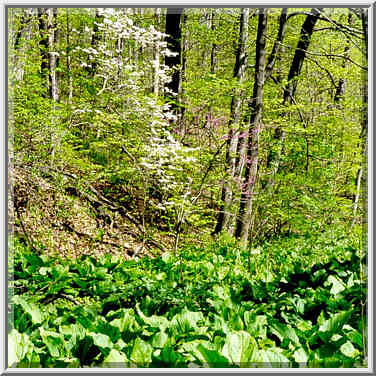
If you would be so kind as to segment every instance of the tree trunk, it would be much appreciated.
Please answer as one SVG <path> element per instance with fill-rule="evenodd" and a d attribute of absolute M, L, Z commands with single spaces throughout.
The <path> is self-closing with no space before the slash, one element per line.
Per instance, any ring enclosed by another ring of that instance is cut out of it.
<path fill-rule="evenodd" d="M 273 45 L 272 51 L 268 58 L 265 70 L 265 82 L 271 77 L 274 67 L 275 63 L 278 59 L 280 54 L 285 33 L 287 20 L 287 8 L 282 8 L 281 13 L 279 20 L 279 27 L 277 37 Z M 236 170 L 235 175 L 239 180 L 243 173 L 245 162 L 246 153 L 247 147 L 247 142 L 245 137 L 239 141 L 237 148 L 237 153 Z"/>
<path fill-rule="evenodd" d="M 269 56 L 265 70 L 265 81 L 269 79 L 273 71 L 273 70 L 275 63 L 279 56 L 284 37 L 286 28 L 287 16 L 287 8 L 282 8 L 281 13 L 279 20 L 279 25 L 278 34 L 273 46 L 271 54 Z"/>
<path fill-rule="evenodd" d="M 95 50 L 98 46 L 100 39 L 99 29 L 98 24 L 102 23 L 103 21 L 103 16 L 101 16 L 99 12 L 99 8 L 96 8 L 95 13 L 95 19 L 93 29 L 93 33 L 91 39 L 91 47 Z M 86 69 L 90 76 L 93 77 L 95 76 L 97 69 L 97 62 L 94 60 L 88 59 L 89 65 Z"/>
<path fill-rule="evenodd" d="M 71 104 L 73 95 L 73 77 L 71 67 L 71 59 L 70 52 L 71 48 L 70 43 L 70 27 L 69 14 L 69 10 L 67 7 L 66 12 L 66 37 L 67 45 L 66 49 L 67 63 L 68 84 L 68 104 Z"/>
<path fill-rule="evenodd" d="M 252 205 L 257 174 L 258 162 L 258 154 L 259 144 L 258 140 L 260 128 L 260 123 L 262 114 L 263 98 L 265 75 L 265 68 L 266 52 L 265 48 L 266 42 L 267 16 L 267 9 L 260 8 L 259 13 L 258 26 L 256 44 L 256 63 L 254 81 L 253 96 L 249 103 L 249 108 L 250 118 L 249 122 L 250 126 L 248 137 L 247 160 L 245 166 L 245 175 L 246 189 L 241 194 L 241 198 L 235 234 L 240 240 L 242 246 L 246 246 L 251 222 L 252 209 Z"/>
<path fill-rule="evenodd" d="M 26 57 L 27 46 L 24 41 L 23 44 L 21 40 L 28 41 L 31 39 L 32 31 L 32 26 L 33 8 L 24 8 L 22 13 L 21 22 L 21 26 L 19 30 L 16 35 L 14 45 L 15 53 L 13 63 L 15 75 L 15 78 L 18 83 L 22 83 L 24 75 L 24 61 Z"/>
<path fill-rule="evenodd" d="M 310 42 L 314 27 L 319 17 L 319 13 L 321 9 L 312 8 L 311 13 L 306 18 L 301 29 L 299 42 L 298 42 L 288 75 L 288 81 L 283 93 L 283 106 L 287 103 L 292 103 L 294 99 L 297 87 L 297 79 L 300 74 Z M 286 135 L 285 131 L 280 126 L 275 130 L 274 141 L 276 143 L 276 147 L 270 149 L 267 159 L 267 167 L 270 171 L 271 176 L 268 182 L 269 190 L 274 186 L 274 177 L 278 171 L 284 142 Z M 281 115 L 286 117 L 286 114 Z"/>
<path fill-rule="evenodd" d="M 41 57 L 41 62 L 40 71 L 43 85 L 45 86 L 45 91 L 44 96 L 47 96 L 48 92 L 48 76 L 49 78 L 48 69 L 49 60 L 48 57 L 48 46 L 47 23 L 47 8 L 38 8 L 38 23 L 40 38 L 39 44 Z"/>
<path fill-rule="evenodd" d="M 334 101 L 335 103 L 339 103 L 341 99 L 342 98 L 343 98 L 345 94 L 346 84 L 346 79 L 347 78 L 343 77 L 339 79 L 338 83 L 334 97 Z M 349 57 L 350 42 L 348 37 L 346 40 L 346 44 L 344 48 L 344 52 L 343 55 L 347 57 Z M 351 26 L 351 21 L 352 15 L 349 9 L 348 18 L 348 26 Z M 348 64 L 348 60 L 344 59 L 342 63 L 342 68 L 344 68 L 345 69 Z"/>
<path fill-rule="evenodd" d="M 166 16 L 166 25 L 165 32 L 167 35 L 167 39 L 166 37 L 168 47 L 172 52 L 176 54 L 175 56 L 165 56 L 165 64 L 168 68 L 172 69 L 172 79 L 167 85 L 168 92 L 167 95 L 172 102 L 172 108 L 176 114 L 178 111 L 177 101 L 172 98 L 177 95 L 179 91 L 180 72 L 181 56 L 181 27 L 180 22 L 183 8 L 168 8 Z"/>
<path fill-rule="evenodd" d="M 179 105 L 180 103 L 179 116 L 180 116 L 179 120 L 181 132 L 184 138 L 184 116 L 185 112 L 184 97 L 184 90 L 186 79 L 187 60 L 186 58 L 188 47 L 188 37 L 187 33 L 188 31 L 186 26 L 187 20 L 187 13 L 183 12 L 182 24 L 182 28 L 184 31 L 184 35 L 182 55 L 182 64 L 180 77 L 179 96 Z"/>
<path fill-rule="evenodd" d="M 154 77 L 153 90 L 155 97 L 159 97 L 159 80 L 160 60 L 160 48 L 158 44 L 158 43 L 155 44 L 153 54 L 154 52 Z M 161 8 L 155 8 L 155 18 L 156 28 L 159 32 L 161 20 Z"/>
<path fill-rule="evenodd" d="M 215 42 L 212 43 L 210 58 L 210 70 L 211 74 L 214 74 L 215 72 L 216 60 L 216 52 L 217 46 Z M 211 14 L 211 29 L 212 35 L 215 35 L 215 9 L 212 9 Z"/>
<path fill-rule="evenodd" d="M 57 8 L 48 8 L 47 10 L 48 18 L 48 22 L 47 26 L 48 32 L 48 40 L 49 62 L 49 95 L 56 103 L 59 99 L 58 85 L 57 78 L 56 70 L 57 64 L 57 52 L 55 51 L 56 39 L 56 24 Z"/>
<path fill-rule="evenodd" d="M 238 88 L 232 97 L 230 114 L 229 129 L 227 139 L 226 161 L 225 165 L 228 170 L 228 174 L 223 185 L 220 210 L 217 223 L 214 232 L 215 234 L 225 230 L 230 231 L 230 227 L 233 214 L 231 210 L 233 194 L 233 180 L 235 172 L 237 147 L 239 139 L 239 131 L 241 100 L 243 94 L 243 90 Z M 244 82 L 246 69 L 248 62 L 246 51 L 248 35 L 249 8 L 243 8 L 240 18 L 240 28 L 238 45 L 236 53 L 236 59 L 234 68 L 233 77 L 236 77 L 239 86 Z"/>

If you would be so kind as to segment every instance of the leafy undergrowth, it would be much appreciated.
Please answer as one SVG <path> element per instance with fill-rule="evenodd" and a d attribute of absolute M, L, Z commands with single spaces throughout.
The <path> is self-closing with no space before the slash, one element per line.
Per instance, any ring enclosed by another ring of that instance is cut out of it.
<path fill-rule="evenodd" d="M 365 354 L 366 334 L 364 306 L 366 299 L 366 285 L 361 270 L 359 253 L 344 241 L 323 239 L 321 243 L 307 239 L 290 239 L 262 246 L 252 251 L 250 269 L 247 261 L 248 255 L 240 250 L 230 241 L 220 241 L 205 248 L 186 247 L 176 256 L 167 252 L 160 257 L 126 261 L 117 256 L 106 255 L 96 259 L 88 256 L 72 260 L 37 255 L 26 250 L 16 243 L 12 268 L 14 275 L 14 290 L 9 339 L 9 365 L 15 367 L 251 367 L 366 367 Z"/>

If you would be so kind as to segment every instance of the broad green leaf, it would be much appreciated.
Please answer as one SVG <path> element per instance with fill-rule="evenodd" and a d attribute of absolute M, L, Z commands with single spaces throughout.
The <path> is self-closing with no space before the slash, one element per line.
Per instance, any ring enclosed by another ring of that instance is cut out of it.
<path fill-rule="evenodd" d="M 166 264 L 170 263 L 173 259 L 174 258 L 173 255 L 168 252 L 164 252 L 161 257 L 161 258 Z"/>
<path fill-rule="evenodd" d="M 153 337 L 152 344 L 152 346 L 155 348 L 163 348 L 165 345 L 168 339 L 168 336 L 164 331 L 156 333 Z"/>
<path fill-rule="evenodd" d="M 336 295 L 345 290 L 345 287 L 343 283 L 338 279 L 334 276 L 330 275 L 327 281 L 330 283 L 328 284 L 332 284 L 332 287 L 330 291 L 331 294 Z"/>
<path fill-rule="evenodd" d="M 113 345 L 110 338 L 107 335 L 99 333 L 89 333 L 88 335 L 92 337 L 95 345 L 101 348 L 112 348 L 113 346 Z"/>
<path fill-rule="evenodd" d="M 266 337 L 266 333 L 267 319 L 265 315 L 258 315 L 256 316 L 248 311 L 247 310 L 244 314 L 244 320 L 247 330 L 251 335 L 255 337 L 259 337 L 265 339 Z"/>
<path fill-rule="evenodd" d="M 138 314 L 146 324 L 150 325 L 151 327 L 160 329 L 162 331 L 166 329 L 169 325 L 169 322 L 167 318 L 163 316 L 159 316 L 153 315 L 149 317 L 143 314 L 143 313 L 139 307 L 138 303 L 136 306 L 136 310 Z"/>
<path fill-rule="evenodd" d="M 60 351 L 64 350 L 64 345 L 63 347 L 64 342 L 63 335 L 60 333 L 52 332 L 54 331 L 45 330 L 41 327 L 40 326 L 39 330 L 41 337 L 43 341 L 46 345 L 50 353 L 53 357 L 57 357 L 65 355 Z"/>
<path fill-rule="evenodd" d="M 135 314 L 133 310 L 134 309 L 125 309 L 123 310 L 122 311 L 122 315 L 123 314 L 121 318 L 112 320 L 109 324 L 116 327 L 120 329 L 120 333 L 129 331 L 130 332 L 136 332 L 140 327 L 135 318 Z"/>
<path fill-rule="evenodd" d="M 244 331 L 238 331 L 234 332 L 230 332 L 227 336 L 221 354 L 234 363 L 238 365 L 242 363 L 249 362 L 252 356 L 253 351 L 257 348 L 256 340 L 248 333 Z"/>
<path fill-rule="evenodd" d="M 206 362 L 205 358 L 202 353 L 198 350 L 198 346 L 201 345 L 205 346 L 208 349 L 212 350 L 216 350 L 215 345 L 211 343 L 208 341 L 200 339 L 196 339 L 196 340 L 183 343 L 180 349 L 186 353 L 190 353 L 191 354 L 197 359 L 203 363 L 204 363 Z"/>
<path fill-rule="evenodd" d="M 342 336 L 336 333 L 337 334 L 333 334 L 333 337 L 332 335 L 331 340 L 335 342 L 341 339 L 342 338 L 343 338 Z"/>
<path fill-rule="evenodd" d="M 296 333 L 295 330 L 288 325 L 279 324 L 275 323 L 276 324 L 271 325 L 270 329 L 274 335 L 275 335 L 280 339 L 281 343 L 285 337 L 286 338 L 290 339 L 293 343 L 298 344 L 300 344 L 299 338 Z"/>
<path fill-rule="evenodd" d="M 143 366 L 147 365 L 151 362 L 151 358 L 153 349 L 151 345 L 148 343 L 139 338 L 136 338 L 131 354 L 130 359 L 137 364 Z"/>
<path fill-rule="evenodd" d="M 175 335 L 177 334 L 186 333 L 197 328 L 197 323 L 202 320 L 203 320 L 203 316 L 202 312 L 192 312 L 185 308 L 183 311 L 174 316 L 171 322 L 170 326 L 172 331 Z"/>
<path fill-rule="evenodd" d="M 331 334 L 337 333 L 339 329 L 341 329 L 351 314 L 351 312 L 340 312 L 338 313 L 333 315 L 327 320 L 325 320 L 319 328 L 319 331 L 324 332 L 333 333 Z"/>
<path fill-rule="evenodd" d="M 359 353 L 359 351 L 358 350 L 354 348 L 353 344 L 351 342 L 347 341 L 347 342 L 343 344 L 340 348 L 341 353 L 348 357 L 355 358 Z"/>
<path fill-rule="evenodd" d="M 215 367 L 219 368 L 228 366 L 229 362 L 228 359 L 221 355 L 218 351 L 214 350 L 207 349 L 206 347 L 201 344 L 197 344 L 197 349 L 202 355 L 209 367 L 211 367 L 215 368 Z"/>
<path fill-rule="evenodd" d="M 125 367 L 128 362 L 128 360 L 125 354 L 117 350 L 113 349 L 112 349 L 101 365 L 101 367 L 110 368 L 120 368 Z"/>
<path fill-rule="evenodd" d="M 358 332 L 354 330 L 348 333 L 347 332 L 347 336 L 351 341 L 351 342 L 355 344 L 361 348 L 363 347 L 363 339 L 362 335 Z"/>
<path fill-rule="evenodd" d="M 227 334 L 230 330 L 230 329 L 226 321 L 223 317 L 216 315 L 214 317 L 213 329 L 216 330 L 223 331 L 223 333 Z"/>
<path fill-rule="evenodd" d="M 161 352 L 160 355 L 161 360 L 169 367 L 175 367 L 178 362 L 182 362 L 183 360 L 182 356 L 177 352 L 175 351 L 170 347 L 164 347 Z"/>
<path fill-rule="evenodd" d="M 39 269 L 39 273 L 42 275 L 46 275 L 51 269 L 50 267 L 42 267 Z"/>
<path fill-rule="evenodd" d="M 11 367 L 16 363 L 20 362 L 27 356 L 31 356 L 32 352 L 33 352 L 34 346 L 30 339 L 28 335 L 24 333 L 19 333 L 16 329 L 12 329 L 8 336 L 8 366 Z"/>
<path fill-rule="evenodd" d="M 303 332 L 308 331 L 312 329 L 312 325 L 311 321 L 307 320 L 299 320 L 296 325 L 297 328 Z"/>
<path fill-rule="evenodd" d="M 306 363 L 308 359 L 308 357 L 306 353 L 303 348 L 298 348 L 293 354 L 293 356 L 296 362 L 299 363 Z"/>
<path fill-rule="evenodd" d="M 268 349 L 265 349 L 257 350 L 251 360 L 252 364 L 254 362 L 261 363 L 263 367 L 278 367 L 276 368 L 285 367 L 289 367 L 291 362 L 282 354 L 282 350 L 278 348 L 272 348 Z"/>
<path fill-rule="evenodd" d="M 25 298 L 21 296 L 14 296 L 12 301 L 16 304 L 20 304 L 26 313 L 30 314 L 33 324 L 38 324 L 42 323 L 44 316 L 37 305 L 31 302 L 30 302 Z"/>

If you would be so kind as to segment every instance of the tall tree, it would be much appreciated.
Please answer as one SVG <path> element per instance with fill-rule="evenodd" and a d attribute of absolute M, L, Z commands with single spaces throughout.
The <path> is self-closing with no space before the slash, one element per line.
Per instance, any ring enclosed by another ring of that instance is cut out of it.
<path fill-rule="evenodd" d="M 15 52 L 13 62 L 16 80 L 20 83 L 22 83 L 24 75 L 24 61 L 26 57 L 26 52 L 28 48 L 26 42 L 30 40 L 32 36 L 32 24 L 34 9 L 32 8 L 23 8 L 20 21 L 20 26 L 17 32 L 15 37 L 14 48 Z"/>
<path fill-rule="evenodd" d="M 99 26 L 103 21 L 103 17 L 100 12 L 99 8 L 95 8 L 95 17 L 94 22 L 93 31 L 91 39 L 91 48 L 96 49 L 99 43 L 100 39 Z M 90 61 L 90 64 L 88 64 L 87 70 L 92 77 L 94 76 L 97 70 L 97 63 L 94 58 L 94 60 Z"/>
<path fill-rule="evenodd" d="M 213 41 L 212 44 L 210 56 L 210 71 L 213 75 L 215 73 L 216 63 L 216 53 L 217 45 L 215 41 Z M 211 31 L 213 38 L 215 34 L 216 25 L 215 24 L 215 16 L 216 14 L 215 9 L 212 9 L 211 14 Z"/>
<path fill-rule="evenodd" d="M 55 50 L 56 30 L 56 26 L 57 8 L 38 8 L 38 15 L 40 39 L 39 43 L 41 55 L 41 75 L 43 83 L 46 85 L 46 95 L 55 101 L 58 101 L 59 97 L 56 71 L 57 61 L 57 54 Z"/>
<path fill-rule="evenodd" d="M 266 46 L 267 14 L 268 9 L 260 8 L 258 18 L 258 25 L 256 43 L 256 58 L 254 80 L 253 94 L 248 106 L 250 115 L 249 122 L 249 127 L 247 143 L 247 157 L 245 169 L 245 176 L 246 188 L 242 191 L 237 222 L 235 235 L 239 238 L 242 245 L 244 246 L 247 244 L 251 221 L 253 198 L 257 175 L 258 161 L 260 124 L 262 113 L 265 76 Z"/>
<path fill-rule="evenodd" d="M 68 104 L 71 104 L 73 95 L 73 77 L 71 65 L 71 54 L 70 33 L 71 32 L 70 25 L 70 11 L 67 7 L 66 12 L 66 56 L 67 58 L 66 63 L 67 67 L 68 83 L 68 99 L 67 97 Z"/>
<path fill-rule="evenodd" d="M 39 43 L 41 58 L 41 62 L 40 71 L 43 84 L 46 88 L 44 96 L 47 96 L 48 92 L 48 77 L 49 73 L 48 68 L 49 61 L 48 56 L 48 45 L 47 22 L 47 8 L 38 8 L 38 24 L 40 37 L 39 35 Z"/>
<path fill-rule="evenodd" d="M 297 79 L 300 74 L 306 55 L 306 51 L 308 50 L 315 25 L 319 18 L 321 9 L 313 8 L 306 18 L 301 28 L 300 36 L 289 71 L 286 85 L 283 92 L 283 105 L 294 103 L 298 80 Z M 276 150 L 270 149 L 267 159 L 267 166 L 271 171 L 271 176 L 268 183 L 270 189 L 274 184 L 274 177 L 279 168 L 281 155 L 284 142 L 286 135 L 286 133 L 280 126 L 275 129 L 274 140 L 277 145 Z"/>
<path fill-rule="evenodd" d="M 154 46 L 153 55 L 154 53 L 154 74 L 153 91 L 156 97 L 158 97 L 159 93 L 159 84 L 160 56 L 160 47 L 158 43 Z M 154 13 L 155 22 L 157 30 L 161 29 L 160 28 L 161 20 L 161 8 L 155 8 L 155 15 Z"/>
<path fill-rule="evenodd" d="M 240 26 L 239 39 L 236 54 L 236 59 L 234 68 L 233 77 L 237 79 L 238 87 L 231 99 L 230 118 L 228 126 L 229 127 L 227 141 L 226 159 L 225 164 L 227 172 L 225 181 L 223 185 L 220 210 L 214 233 L 219 233 L 224 229 L 230 232 L 230 226 L 232 221 L 233 213 L 231 212 L 233 192 L 233 180 L 235 172 L 236 162 L 236 152 L 239 139 L 239 131 L 241 116 L 241 108 L 242 98 L 244 91 L 241 86 L 244 81 L 248 60 L 246 49 L 247 48 L 249 13 L 249 8 L 243 8 L 240 17 Z"/>
<path fill-rule="evenodd" d="M 361 143 L 362 147 L 361 151 L 362 157 L 362 162 L 368 167 L 367 153 L 368 145 L 368 81 L 367 72 L 363 72 L 362 99 L 362 114 Z M 360 167 L 357 172 L 356 183 L 356 192 L 354 197 L 353 208 L 353 217 L 352 226 L 355 224 L 361 190 L 362 186 L 364 190 L 364 197 L 363 197 L 365 208 L 368 200 L 367 183 L 367 175 L 363 171 L 363 167 Z M 365 58 L 368 63 L 368 10 L 364 8 L 360 10 L 362 24 L 362 28 L 365 52 Z"/>
<path fill-rule="evenodd" d="M 57 8 L 48 8 L 47 12 L 48 16 L 47 31 L 48 29 L 48 41 L 49 63 L 49 97 L 55 101 L 59 101 L 59 90 L 58 85 L 57 74 L 56 70 L 58 63 L 58 54 L 56 50 L 57 34 L 57 26 L 56 22 L 57 16 Z"/>
<path fill-rule="evenodd" d="M 167 8 L 165 33 L 167 34 L 167 39 L 166 37 L 168 47 L 173 54 L 165 55 L 165 65 L 173 71 L 171 81 L 167 84 L 167 88 L 169 92 L 168 95 L 171 100 L 173 95 L 177 95 L 179 91 L 180 74 L 181 54 L 181 16 L 183 12 L 183 8 Z M 172 107 L 177 113 L 177 105 L 175 99 L 172 102 Z"/>

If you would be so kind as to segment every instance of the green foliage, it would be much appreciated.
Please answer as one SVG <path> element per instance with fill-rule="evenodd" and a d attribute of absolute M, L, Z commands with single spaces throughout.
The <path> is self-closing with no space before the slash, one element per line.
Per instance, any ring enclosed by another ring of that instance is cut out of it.
<path fill-rule="evenodd" d="M 357 249 L 345 248 L 338 239 L 323 245 L 323 239 L 317 238 L 308 241 L 304 239 L 292 239 L 269 244 L 261 254 L 254 253 L 252 273 L 247 270 L 247 255 L 235 246 L 233 240 L 223 238 L 206 248 L 186 247 L 181 250 L 183 284 L 179 277 L 180 263 L 178 257 L 168 252 L 153 259 L 143 258 L 138 261 L 124 261 L 109 254 L 99 258 L 85 256 L 75 260 L 38 256 L 18 246 L 14 249 L 14 295 L 11 301 L 14 308 L 14 327 L 9 335 L 11 348 L 10 359 L 18 367 L 24 364 L 46 367 L 98 366 L 103 367 L 227 367 L 325 367 L 330 365 L 356 367 L 364 365 L 364 327 L 361 306 L 366 300 L 366 283 L 360 275 L 360 258 Z M 316 243 L 320 249 L 321 261 L 316 258 L 315 251 L 305 252 Z M 277 261 L 280 254 L 285 258 L 283 265 Z M 266 279 L 264 269 L 267 264 L 270 272 Z M 262 255 L 267 255 L 269 262 L 264 259 Z"/>

